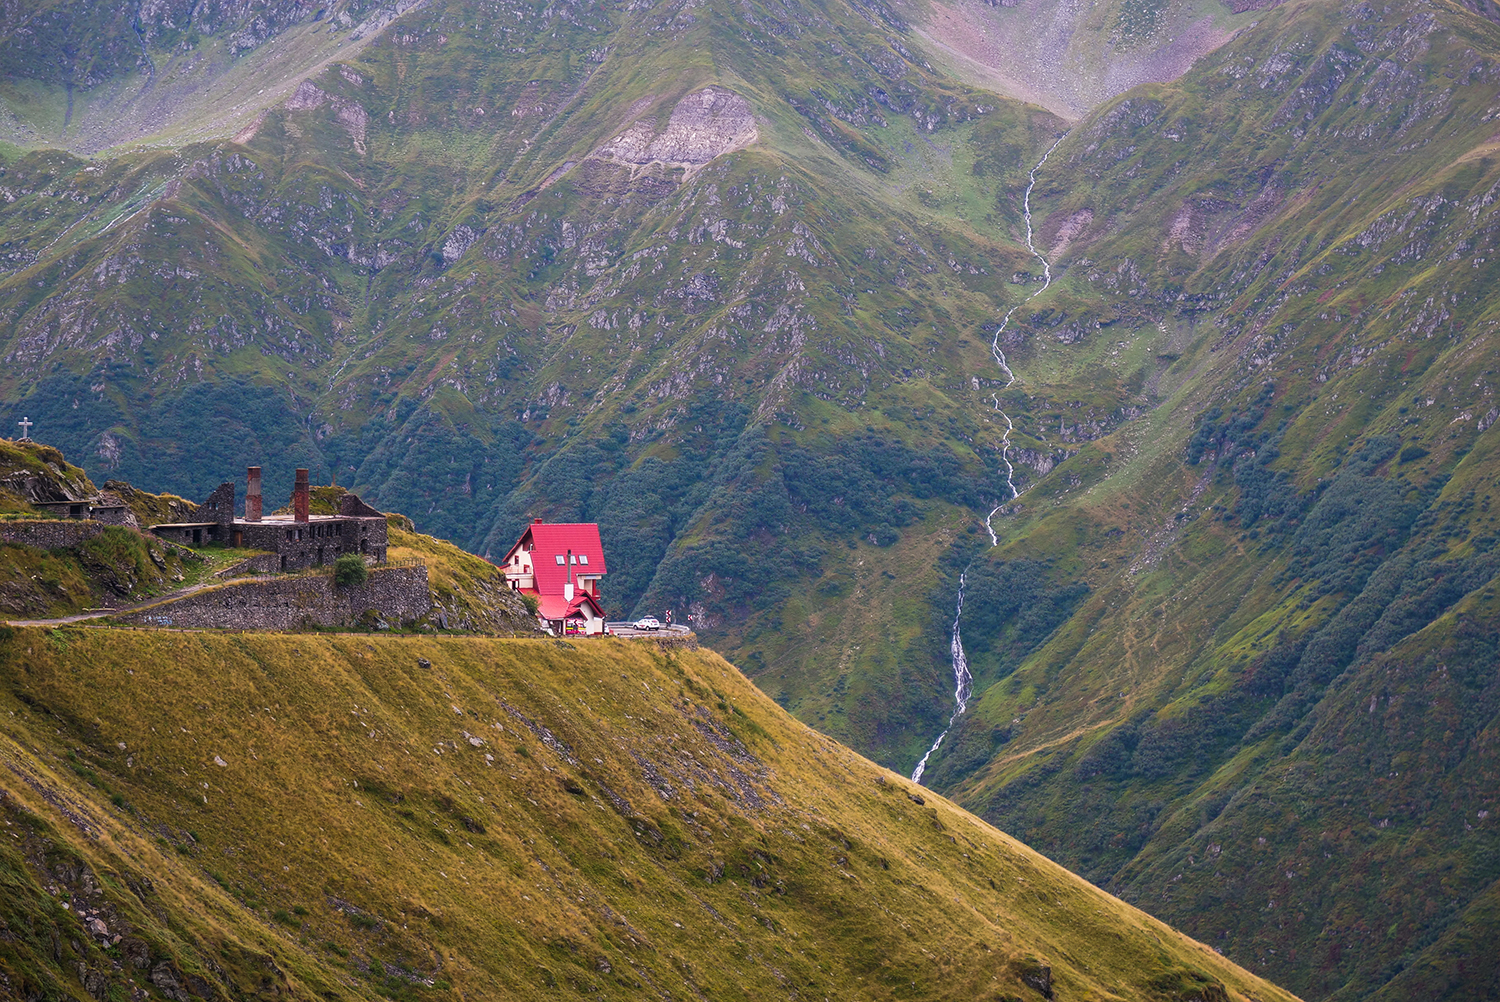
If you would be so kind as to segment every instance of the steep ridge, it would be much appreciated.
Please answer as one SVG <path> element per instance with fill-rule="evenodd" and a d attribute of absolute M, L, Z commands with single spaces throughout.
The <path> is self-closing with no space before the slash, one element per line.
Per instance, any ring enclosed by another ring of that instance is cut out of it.
<path fill-rule="evenodd" d="M 1291 1000 L 1290 996 L 1089 885 L 934 795 L 925 800 L 903 781 L 789 718 L 716 655 L 628 642 L 489 641 L 23 629 L 0 635 L 0 700 L 8 721 L 0 747 L 1 844 L 0 987 L 20 997 L 95 998 L 152 988 L 166 997 L 545 998 L 608 995 L 666 998 L 1059 998 Z"/>

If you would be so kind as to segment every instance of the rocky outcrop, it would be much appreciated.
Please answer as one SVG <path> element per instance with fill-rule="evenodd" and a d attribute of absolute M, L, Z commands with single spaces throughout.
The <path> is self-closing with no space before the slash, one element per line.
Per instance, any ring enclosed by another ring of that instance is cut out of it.
<path fill-rule="evenodd" d="M 722 87 L 710 86 L 685 96 L 675 105 L 665 129 L 658 133 L 652 123 L 640 119 L 599 149 L 596 157 L 639 167 L 657 163 L 696 169 L 718 157 L 749 145 L 759 138 L 754 115 L 746 99 Z"/>
<path fill-rule="evenodd" d="M 288 111 L 317 110 L 326 104 L 331 105 L 335 120 L 347 131 L 356 150 L 361 153 L 366 153 L 365 141 L 367 134 L 369 117 L 364 107 L 357 102 L 340 96 L 328 94 L 308 80 L 304 80 L 284 105 Z"/>

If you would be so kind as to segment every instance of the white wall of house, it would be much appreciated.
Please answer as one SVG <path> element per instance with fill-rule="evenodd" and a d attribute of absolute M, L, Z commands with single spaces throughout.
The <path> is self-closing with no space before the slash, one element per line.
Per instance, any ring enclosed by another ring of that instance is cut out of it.
<path fill-rule="evenodd" d="M 526 550 L 518 550 L 507 563 L 504 568 L 504 573 L 509 584 L 513 589 L 522 590 L 534 590 L 536 586 L 531 552 Z"/>

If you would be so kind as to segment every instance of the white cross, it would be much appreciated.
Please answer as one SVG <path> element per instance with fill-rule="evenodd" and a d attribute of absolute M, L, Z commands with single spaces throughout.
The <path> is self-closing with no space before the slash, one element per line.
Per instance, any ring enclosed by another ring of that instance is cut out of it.
<path fill-rule="evenodd" d="M 22 429 L 23 433 L 20 441 L 30 441 L 29 436 L 29 430 L 35 423 L 30 421 L 28 416 L 23 416 L 23 419 L 17 423 Z"/>

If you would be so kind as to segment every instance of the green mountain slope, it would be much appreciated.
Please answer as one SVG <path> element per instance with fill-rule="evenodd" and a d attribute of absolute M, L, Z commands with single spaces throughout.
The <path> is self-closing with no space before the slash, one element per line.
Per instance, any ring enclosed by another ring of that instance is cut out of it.
<path fill-rule="evenodd" d="M 1082 124 L 1059 149 L 1041 186 L 1045 243 L 1065 246 L 1057 291 L 1037 301 L 1010 356 L 1020 381 L 999 399 L 1020 430 L 1016 444 L 1058 462 L 1010 509 L 999 548 L 951 557 L 951 580 L 968 562 L 988 610 L 963 622 L 979 695 L 925 779 L 1035 846 L 1315 998 L 1485 997 L 1497 974 L 1485 950 L 1455 966 L 1455 944 L 1487 935 L 1496 870 L 1492 738 L 1498 716 L 1494 609 L 1496 468 L 1494 190 L 1499 182 L 1491 126 L 1497 27 L 1457 7 L 1417 4 L 1381 11 L 1349 4 L 1278 10 L 1174 85 L 1133 93 Z M 1063 409 L 1091 366 L 1122 374 L 1133 392 L 1115 398 L 1144 412 L 1124 427 L 1087 426 Z M 1124 299 L 1138 312 L 1123 324 L 1103 310 Z M 1056 617 L 1038 615 L 1087 590 Z"/>
<path fill-rule="evenodd" d="M 493 998 L 676 997 L 1288 999 L 1287 994 L 1089 885 L 937 797 L 923 799 L 906 783 L 789 718 L 716 655 L 649 644 L 187 634 L 165 632 L 6 630 L 0 644 L 4 712 L 0 921 L 0 986 L 20 998 L 189 997 Z"/>
<path fill-rule="evenodd" d="M 1486 9 L 1415 0 L 1383 6 L 1314 0 L 1215 23 L 1244 29 L 1173 82 L 1142 86 L 1089 113 L 1050 156 L 1031 195 L 1036 245 L 1054 262 L 1047 290 L 1021 214 L 1028 171 L 1070 124 L 967 85 L 928 45 L 937 10 L 848 3 L 476 4 L 449 0 L 408 9 L 380 33 L 287 7 L 230 63 L 221 47 L 254 18 L 240 11 L 196 39 L 142 32 L 150 57 L 243 74 L 231 129 L 213 89 L 178 103 L 147 145 L 91 146 L 55 122 L 67 86 L 10 63 L 3 96 L 18 125 L 0 177 L 0 421 L 25 415 L 88 470 L 197 496 L 248 462 L 266 466 L 269 487 L 307 465 L 481 554 L 507 546 L 529 515 L 599 520 L 610 543 L 612 612 L 678 610 L 795 716 L 908 774 L 954 712 L 950 641 L 960 583 L 973 701 L 929 761 L 923 780 L 1085 874 L 1312 997 L 1483 996 L 1496 974 L 1481 951 L 1493 913 L 1493 566 L 1495 93 L 1500 39 Z M 119 55 L 116 89 L 166 87 Z M 102 78 L 75 81 L 75 107 L 105 108 Z M 1014 382 L 990 352 L 1000 318 L 1019 305 L 998 342 Z M 1130 6 L 1099 5 L 1099 34 Z"/>
<path fill-rule="evenodd" d="M 319 74 L 236 142 L 128 149 L 90 162 L 50 149 L 21 155 L 0 180 L 15 197 L 0 213 L 12 265 L 3 283 L 7 405 L 91 469 L 195 496 L 247 462 L 265 466 L 268 486 L 306 465 L 480 553 L 504 549 L 531 515 L 600 520 L 611 543 L 613 613 L 673 607 L 725 643 L 743 628 L 769 635 L 760 657 L 785 664 L 776 626 L 791 595 L 814 595 L 787 641 L 805 648 L 785 699 L 799 702 L 845 669 L 862 627 L 829 622 L 852 613 L 905 621 L 893 646 L 859 653 L 853 674 L 885 716 L 830 728 L 894 759 L 915 758 L 943 713 L 942 667 L 909 646 L 923 631 L 909 612 L 937 582 L 930 559 L 971 510 L 998 501 L 1001 430 L 973 405 L 997 382 L 984 325 L 1021 297 L 1030 257 L 1010 239 L 1023 163 L 1058 134 L 1054 117 L 974 91 L 927 69 L 892 12 L 844 5 L 619 9 L 450 4 L 417 8 L 345 63 Z M 785 543 L 781 560 L 758 559 L 772 541 Z"/>

